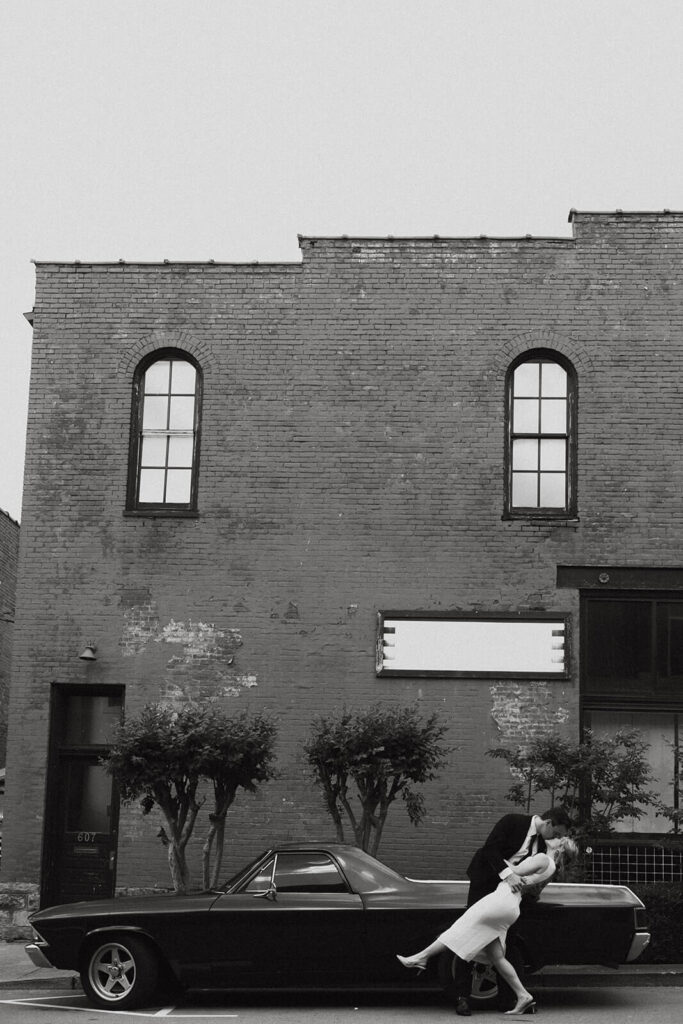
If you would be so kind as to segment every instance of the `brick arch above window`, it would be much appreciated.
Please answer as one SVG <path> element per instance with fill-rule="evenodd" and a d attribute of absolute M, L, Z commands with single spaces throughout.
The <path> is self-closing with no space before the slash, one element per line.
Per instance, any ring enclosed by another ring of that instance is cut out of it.
<path fill-rule="evenodd" d="M 121 358 L 118 369 L 121 375 L 130 378 L 135 373 L 136 369 L 145 357 L 150 356 L 157 352 L 169 349 L 178 349 L 195 359 L 202 368 L 203 373 L 211 372 L 217 369 L 216 357 L 211 347 L 205 343 L 203 339 L 197 339 L 191 332 L 156 330 L 138 339 L 126 351 Z"/>
<path fill-rule="evenodd" d="M 569 362 L 574 367 L 577 374 L 583 376 L 594 369 L 593 357 L 584 342 L 569 335 L 543 328 L 517 334 L 505 339 L 495 357 L 495 367 L 502 380 L 507 373 L 510 364 L 525 353 L 538 349 L 544 349 L 552 351 Z"/>

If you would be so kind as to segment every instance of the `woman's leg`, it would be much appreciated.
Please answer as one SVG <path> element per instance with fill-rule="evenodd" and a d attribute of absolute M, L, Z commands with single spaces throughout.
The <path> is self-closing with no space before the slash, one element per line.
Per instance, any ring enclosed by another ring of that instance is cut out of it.
<path fill-rule="evenodd" d="M 485 951 L 495 969 L 507 983 L 513 991 L 517 999 L 516 1009 L 533 998 L 520 981 L 519 977 L 513 966 L 506 958 L 501 941 L 497 938 L 485 947 Z"/>
<path fill-rule="evenodd" d="M 412 967 L 425 967 L 429 959 L 447 948 L 444 943 L 437 939 L 424 949 L 417 953 L 407 957 L 403 957 L 399 956 L 398 958 L 405 966 Z"/>

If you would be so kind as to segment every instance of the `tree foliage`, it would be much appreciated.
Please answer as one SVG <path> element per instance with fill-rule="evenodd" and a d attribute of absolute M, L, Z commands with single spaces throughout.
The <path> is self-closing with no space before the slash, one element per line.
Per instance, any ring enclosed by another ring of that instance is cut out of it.
<path fill-rule="evenodd" d="M 410 821 L 417 826 L 423 818 L 425 811 L 423 795 L 412 787 L 434 778 L 439 768 L 445 763 L 449 750 L 442 742 L 447 727 L 439 723 L 437 714 L 423 719 L 415 707 L 387 707 L 377 705 L 363 710 L 347 710 L 314 719 L 304 751 L 317 783 L 322 789 L 326 806 L 335 826 L 337 838 L 344 842 L 344 821 L 351 826 L 357 846 L 376 855 L 389 809 L 399 794 L 404 801 Z"/>
<path fill-rule="evenodd" d="M 660 807 L 657 795 L 648 788 L 652 780 L 652 771 L 646 755 L 649 745 L 636 730 L 621 729 L 610 736 L 598 736 L 587 730 L 582 742 L 572 742 L 558 735 L 546 735 L 512 750 L 505 747 L 490 749 L 487 753 L 508 763 L 512 773 L 517 779 L 508 792 L 510 801 L 529 811 L 543 793 L 549 806 L 563 805 L 573 819 L 575 831 L 581 836 L 588 838 L 612 832 L 616 824 L 626 819 L 641 817 L 647 807 Z"/>
<path fill-rule="evenodd" d="M 185 852 L 204 798 L 198 798 L 197 791 L 201 776 L 201 755 L 205 713 L 201 706 L 190 702 L 178 710 L 162 704 L 148 704 L 137 717 L 126 718 L 119 728 L 107 757 L 103 759 L 104 766 L 117 782 L 122 800 L 128 802 L 141 798 L 142 812 L 147 815 L 158 804 L 166 822 L 166 829 L 162 826 L 159 836 L 168 850 L 169 867 L 174 888 L 179 892 L 186 891 L 190 879 Z"/>
<path fill-rule="evenodd" d="M 245 712 L 232 717 L 215 705 L 210 708 L 206 718 L 201 759 L 201 773 L 213 786 L 214 806 L 202 854 L 203 882 L 205 888 L 216 887 L 219 882 L 223 851 L 226 814 L 240 788 L 253 793 L 259 784 L 272 779 L 276 774 L 274 766 L 275 756 L 274 747 L 277 731 L 275 724 L 266 714 Z M 215 859 L 212 867 L 210 858 L 215 843 Z"/>
<path fill-rule="evenodd" d="M 207 780 L 213 787 L 214 805 L 203 853 L 204 885 L 214 884 L 221 863 L 226 813 L 239 787 L 252 791 L 261 782 L 273 777 L 273 747 L 276 729 L 264 714 L 243 713 L 232 718 L 214 704 L 189 702 L 178 709 L 159 703 L 147 704 L 139 715 L 126 718 L 115 736 L 109 753 L 103 760 L 104 767 L 116 779 L 123 802 L 141 799 L 142 814 L 148 814 L 157 804 L 166 822 L 158 836 L 168 850 L 169 867 L 174 888 L 178 893 L 187 891 L 190 876 L 186 851 L 205 797 L 198 795 L 200 783 Z M 213 873 L 210 864 L 214 842 L 217 850 Z"/>

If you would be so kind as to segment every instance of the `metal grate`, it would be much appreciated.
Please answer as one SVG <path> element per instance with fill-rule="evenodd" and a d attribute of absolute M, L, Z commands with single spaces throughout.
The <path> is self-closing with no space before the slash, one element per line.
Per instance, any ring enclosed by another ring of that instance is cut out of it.
<path fill-rule="evenodd" d="M 613 846 L 593 847 L 588 866 L 592 881 L 599 884 L 619 884 L 661 882 L 683 882 L 683 849 L 672 847 L 641 845 L 643 846 Z"/>

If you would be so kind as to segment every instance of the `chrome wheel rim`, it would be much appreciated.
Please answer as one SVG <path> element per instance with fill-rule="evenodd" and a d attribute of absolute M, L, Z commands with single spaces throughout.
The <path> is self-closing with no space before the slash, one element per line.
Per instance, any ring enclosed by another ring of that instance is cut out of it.
<path fill-rule="evenodd" d="M 480 1000 L 485 999 L 492 999 L 498 996 L 498 989 L 497 976 L 494 969 L 490 966 L 486 965 L 475 964 L 472 976 L 472 980 L 471 995 L 475 998 Z"/>
<path fill-rule="evenodd" d="M 119 943 L 110 943 L 99 948 L 90 960 L 88 971 L 88 977 L 93 990 L 98 997 L 112 1003 L 120 1001 L 129 995 L 135 983 L 136 977 L 136 965 L 132 954 L 127 948 Z"/>

